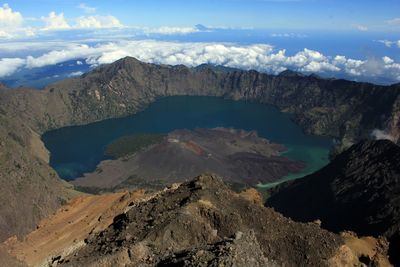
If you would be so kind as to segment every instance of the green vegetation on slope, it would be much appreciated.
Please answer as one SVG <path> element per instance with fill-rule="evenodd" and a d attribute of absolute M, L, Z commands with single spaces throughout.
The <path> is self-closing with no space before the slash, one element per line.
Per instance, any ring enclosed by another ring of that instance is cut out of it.
<path fill-rule="evenodd" d="M 162 134 L 133 134 L 135 135 L 124 136 L 114 141 L 108 145 L 105 150 L 105 155 L 109 156 L 113 158 L 119 158 L 133 154 L 136 152 L 141 150 L 152 145 L 160 143 L 164 139 L 166 135 Z"/>

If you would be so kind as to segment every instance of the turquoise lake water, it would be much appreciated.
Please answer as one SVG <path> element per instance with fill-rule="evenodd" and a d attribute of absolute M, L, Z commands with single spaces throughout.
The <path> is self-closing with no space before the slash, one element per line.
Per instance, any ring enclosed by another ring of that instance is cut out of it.
<path fill-rule="evenodd" d="M 301 128 L 290 120 L 290 115 L 281 112 L 273 106 L 243 101 L 235 101 L 214 97 L 173 96 L 160 99 L 150 105 L 143 111 L 134 115 L 122 118 L 112 119 L 81 126 L 66 127 L 45 133 L 41 138 L 50 152 L 50 164 L 63 179 L 72 180 L 80 176 L 84 173 L 94 171 L 98 163 L 106 158 L 104 151 L 106 145 L 119 137 L 135 133 L 167 133 L 176 129 L 212 128 L 217 127 L 230 127 L 247 130 L 256 130 L 259 136 L 266 138 L 273 142 L 283 144 L 287 147 L 287 151 L 283 153 L 286 157 L 304 161 L 307 166 L 301 173 L 291 174 L 282 179 L 293 179 L 310 173 L 328 164 L 328 154 L 333 142 L 330 138 L 307 135 L 302 132 Z M 274 184 L 264 185 L 268 187 Z"/>

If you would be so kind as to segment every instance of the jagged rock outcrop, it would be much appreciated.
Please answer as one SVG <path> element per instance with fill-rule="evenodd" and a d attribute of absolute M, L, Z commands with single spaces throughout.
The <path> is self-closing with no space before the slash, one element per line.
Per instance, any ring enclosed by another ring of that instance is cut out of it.
<path fill-rule="evenodd" d="M 353 146 L 338 156 L 327 166 L 311 175 L 293 182 L 284 184 L 273 190 L 271 197 L 267 201 L 267 205 L 273 207 L 284 215 L 296 220 L 305 222 L 318 219 L 322 221 L 322 227 L 332 231 L 350 230 L 362 235 L 385 236 L 390 242 L 391 261 L 400 265 L 399 253 L 400 249 L 400 147 L 387 140 L 380 141 L 363 141 Z"/>
<path fill-rule="evenodd" d="M 102 66 L 78 78 L 64 80 L 50 85 L 41 91 L 24 88 L 14 90 L 0 89 L 0 115 L 7 123 L 1 123 L 3 131 L 0 136 L 0 141 L 4 144 L 1 151 L 12 151 L 16 155 L 23 155 L 20 161 L 27 167 L 20 172 L 18 166 L 23 166 L 10 158 L 2 161 L 1 180 L 5 189 L 13 197 L 6 199 L 8 194 L 0 194 L 5 197 L 4 202 L 9 204 L 11 208 L 0 207 L 1 218 L 12 218 L 13 223 L 6 228 L 0 227 L 0 239 L 8 234 L 23 233 L 32 228 L 38 220 L 55 209 L 62 202 L 57 195 L 65 195 L 65 189 L 58 178 L 45 161 L 37 162 L 38 159 L 43 159 L 43 152 L 31 151 L 17 140 L 24 140 L 24 135 L 32 130 L 37 136 L 48 130 L 70 125 L 83 124 L 100 120 L 134 114 L 159 97 L 175 95 L 200 95 L 215 96 L 261 102 L 274 105 L 283 110 L 294 114 L 294 119 L 308 133 L 333 136 L 339 139 L 338 151 L 363 137 L 368 137 L 373 129 L 385 129 L 390 118 L 398 118 L 393 113 L 396 98 L 400 95 L 400 85 L 384 86 L 340 80 L 327 80 L 312 76 L 304 76 L 286 72 L 277 76 L 256 72 L 206 66 L 195 68 L 149 64 L 128 57 L 111 64 Z M 21 220 L 19 199 L 24 199 L 28 194 L 33 200 L 24 204 L 22 210 L 34 215 L 27 219 Z M 25 187 L 27 191 L 18 189 L 15 180 Z M 3 219 L 2 225 L 6 225 L 10 220 Z M 54 192 L 49 194 L 42 192 Z"/>

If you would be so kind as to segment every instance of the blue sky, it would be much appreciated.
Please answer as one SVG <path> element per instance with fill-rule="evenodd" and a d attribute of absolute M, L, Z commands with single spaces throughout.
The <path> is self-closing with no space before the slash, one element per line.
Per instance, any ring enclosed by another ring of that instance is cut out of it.
<path fill-rule="evenodd" d="M 315 73 L 322 76 L 388 84 L 400 82 L 400 0 L 217 0 L 115 0 L 111 1 L 77 0 L 11 0 L 6 2 L 0 2 L 0 82 L 16 85 L 26 84 L 42 84 L 62 78 L 76 76 L 101 64 L 110 63 L 123 57 L 132 56 L 146 62 L 168 64 L 182 64 L 193 66 L 205 63 L 221 65 L 243 69 L 250 69 L 275 74 L 287 69 L 298 71 L 307 74 Z M 24 78 L 36 76 L 38 80 L 34 83 Z"/>
<path fill-rule="evenodd" d="M 75 0 L 62 1 L 58 0 L 36 0 L 32 1 L 20 0 L 6 1 L 13 9 L 17 10 L 27 17 L 42 17 L 53 11 L 58 13 L 63 12 L 66 18 L 72 18 L 87 14 L 84 9 L 76 8 L 82 4 L 95 8 L 97 14 L 116 16 L 124 25 L 147 26 L 190 26 L 198 23 L 215 26 L 240 27 L 298 29 L 350 30 L 356 25 L 360 25 L 376 31 L 398 31 L 400 27 L 391 27 L 387 22 L 400 16 L 400 1 L 396 0 L 284 0 L 144 0 L 83 1 Z"/>

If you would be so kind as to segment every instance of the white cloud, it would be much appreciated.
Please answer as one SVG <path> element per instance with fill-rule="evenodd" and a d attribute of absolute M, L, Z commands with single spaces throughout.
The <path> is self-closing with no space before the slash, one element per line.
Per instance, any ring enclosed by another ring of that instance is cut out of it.
<path fill-rule="evenodd" d="M 387 40 L 378 40 L 378 42 L 383 43 L 385 46 L 391 48 L 389 47 L 396 46 L 400 48 L 400 40 L 395 41 Z"/>
<path fill-rule="evenodd" d="M 39 18 L 29 18 L 30 21 L 42 21 L 45 25 L 37 28 L 23 26 L 24 19 L 22 15 L 18 12 L 13 11 L 6 3 L 0 9 L 0 38 L 30 37 L 36 35 L 48 34 L 47 31 L 86 29 L 97 29 L 126 28 L 119 19 L 111 15 L 107 15 L 103 16 L 99 15 L 82 16 L 74 19 L 67 20 L 63 13 L 50 12 L 47 16 L 43 16 Z M 196 27 L 176 27 L 165 26 L 154 28 L 146 27 L 131 27 L 130 29 L 133 35 L 140 34 L 148 35 L 153 34 L 161 34 L 165 35 L 180 34 L 187 34 L 201 31 Z M 94 13 L 97 9 L 83 3 L 77 6 L 77 7 L 84 10 L 87 13 Z M 76 23 L 71 23 L 73 21 Z"/>
<path fill-rule="evenodd" d="M 0 9 L 0 39 L 4 39 L 4 38 L 8 39 L 18 37 L 23 37 L 36 35 L 31 27 L 23 27 L 24 19 L 20 12 L 14 11 L 10 8 L 8 4 L 4 4 Z"/>
<path fill-rule="evenodd" d="M 50 12 L 47 16 L 42 16 L 40 19 L 36 18 L 30 18 L 27 20 L 38 20 L 44 22 L 44 26 L 35 28 L 24 26 L 24 18 L 21 13 L 12 10 L 7 3 L 0 7 L 0 39 L 9 38 L 7 39 L 22 37 L 30 37 L 37 34 L 42 35 L 45 31 L 62 30 L 87 29 L 89 28 L 93 29 L 106 28 L 122 28 L 123 26 L 121 22 L 115 17 L 110 15 L 104 16 L 97 15 L 89 16 L 83 16 L 76 19 L 76 23 L 72 25 L 68 22 L 63 13 Z M 96 11 L 96 8 L 87 5 L 83 3 L 76 7 L 83 9 L 87 13 L 92 13 Z M 44 32 L 40 32 L 41 29 Z"/>
<path fill-rule="evenodd" d="M 84 44 L 73 44 L 68 45 L 65 49 L 59 50 L 54 50 L 44 54 L 38 57 L 28 56 L 26 59 L 26 68 L 32 68 L 41 67 L 49 65 L 54 65 L 66 61 L 73 59 L 79 58 L 86 57 L 91 55 L 90 50 L 91 50 L 89 46 Z"/>
<path fill-rule="evenodd" d="M 385 46 L 390 48 L 395 43 L 393 41 L 385 40 L 378 40 L 378 42 L 379 42 L 385 45 Z"/>
<path fill-rule="evenodd" d="M 95 66 L 101 64 L 110 63 L 127 56 L 135 57 L 145 62 L 175 65 L 182 64 L 189 66 L 195 66 L 206 63 L 221 65 L 243 69 L 253 69 L 263 72 L 274 73 L 276 74 L 286 69 L 311 73 L 327 73 L 334 76 L 344 74 L 353 77 L 381 77 L 392 81 L 396 79 L 400 82 L 400 64 L 388 57 L 376 58 L 370 58 L 366 60 L 358 60 L 339 55 L 332 58 L 324 55 L 316 50 L 305 49 L 292 55 L 287 55 L 285 50 L 276 50 L 270 45 L 263 44 L 243 45 L 224 43 L 205 43 L 173 42 L 149 40 L 133 40 L 129 41 L 110 42 L 93 45 L 74 43 L 44 43 L 40 46 L 35 46 L 30 43 L 25 44 L 30 51 L 44 47 L 50 48 L 58 46 L 58 49 L 49 51 L 38 56 L 28 56 L 23 63 L 15 61 L 27 68 L 41 67 L 56 64 L 69 60 L 86 59 L 86 63 Z M 6 62 L 0 62 L 0 68 L 7 68 Z M 4 76 L 11 73 L 12 69 L 0 73 Z M 23 47 L 15 46 L 20 52 Z"/>
<path fill-rule="evenodd" d="M 396 26 L 400 26 L 400 18 L 394 18 L 390 20 L 387 20 L 386 22 L 387 24 Z"/>
<path fill-rule="evenodd" d="M 88 13 L 95 13 L 97 9 L 94 7 L 93 7 L 86 5 L 88 4 L 82 3 L 78 5 L 77 8 L 81 9 L 85 12 Z"/>
<path fill-rule="evenodd" d="M 68 74 L 67 76 L 69 77 L 73 77 L 80 76 L 84 74 L 82 71 L 76 71 L 78 72 L 73 72 Z"/>
<path fill-rule="evenodd" d="M 273 33 L 269 36 L 273 37 L 282 38 L 304 38 L 308 37 L 308 36 L 304 34 L 288 33 Z"/>
<path fill-rule="evenodd" d="M 400 30 L 400 17 L 398 17 L 388 20 L 385 21 L 385 28 L 389 30 L 394 30 L 396 31 Z"/>
<path fill-rule="evenodd" d="M 367 26 L 359 24 L 353 24 L 352 26 L 356 29 L 360 31 L 368 31 L 369 29 Z"/>
<path fill-rule="evenodd" d="M 50 14 L 46 17 L 41 17 L 41 18 L 45 23 L 45 28 L 44 26 L 43 30 L 61 30 L 70 29 L 71 27 L 67 22 L 65 18 L 63 13 L 58 14 L 53 11 L 49 13 Z"/>
<path fill-rule="evenodd" d="M 392 58 L 386 56 L 379 58 L 371 57 L 366 60 L 362 60 L 348 59 L 343 56 L 336 56 L 332 63 L 343 71 L 351 76 L 376 77 L 383 77 L 388 79 L 400 81 L 400 64 L 394 62 Z"/>
<path fill-rule="evenodd" d="M 17 70 L 25 65 L 25 60 L 20 58 L 2 58 L 4 59 L 0 59 L 0 77 L 5 77 L 10 75 L 17 71 Z"/>
<path fill-rule="evenodd" d="M 187 34 L 196 32 L 200 32 L 199 31 L 197 28 L 193 27 L 174 27 L 162 26 L 164 27 L 154 28 L 144 28 L 144 32 L 147 33 L 164 34 L 168 35 L 173 34 Z"/>
<path fill-rule="evenodd" d="M 120 28 L 124 26 L 122 24 L 116 17 L 112 16 L 101 16 L 95 15 L 97 16 L 91 16 L 81 17 L 76 20 L 76 23 L 75 28 Z"/>
<path fill-rule="evenodd" d="M 21 26 L 23 22 L 23 18 L 20 12 L 15 12 L 10 8 L 8 4 L 4 4 L 1 8 L 0 6 L 0 27 L 9 27 L 16 28 Z"/>
<path fill-rule="evenodd" d="M 385 131 L 377 129 L 374 129 L 371 134 L 372 137 L 377 140 L 389 140 L 393 142 L 397 141 L 396 140 L 396 138 L 389 134 Z"/>
<path fill-rule="evenodd" d="M 385 56 L 382 58 L 384 63 L 386 64 L 390 64 L 394 63 L 394 60 L 389 57 Z"/>

